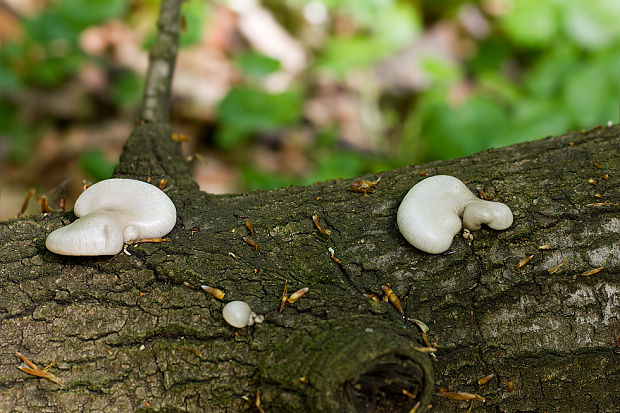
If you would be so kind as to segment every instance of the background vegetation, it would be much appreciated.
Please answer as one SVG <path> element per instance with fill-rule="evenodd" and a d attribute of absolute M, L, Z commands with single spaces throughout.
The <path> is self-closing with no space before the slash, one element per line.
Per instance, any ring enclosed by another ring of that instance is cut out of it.
<path fill-rule="evenodd" d="M 463 156 L 485 149 L 618 121 L 620 82 L 620 2 L 613 0 L 520 0 L 448 1 L 348 0 L 189 0 L 184 4 L 182 46 L 174 82 L 173 123 L 187 141 L 182 144 L 201 187 L 210 192 L 232 192 L 355 176 L 408 164 Z M 152 0 L 15 0 L 0 2 L 0 218 L 14 216 L 29 186 L 48 193 L 55 207 L 63 196 L 71 203 L 79 191 L 82 179 L 99 180 L 110 176 L 141 97 L 142 78 L 147 64 L 145 51 L 154 35 L 154 22 L 160 2 Z"/>

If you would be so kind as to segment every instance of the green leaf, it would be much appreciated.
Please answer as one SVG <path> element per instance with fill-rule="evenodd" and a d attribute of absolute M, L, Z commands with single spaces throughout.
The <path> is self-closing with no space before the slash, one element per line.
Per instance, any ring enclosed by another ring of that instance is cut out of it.
<path fill-rule="evenodd" d="M 336 127 L 331 127 L 333 128 L 328 128 L 320 130 L 316 133 L 316 139 L 315 143 L 316 147 L 325 147 L 332 148 L 338 141 L 340 136 L 339 132 Z"/>
<path fill-rule="evenodd" d="M 566 36 L 585 48 L 592 49 L 604 47 L 617 40 L 620 33 L 620 26 L 617 21 L 620 21 L 620 2 L 613 0 L 590 0 L 586 1 L 578 0 L 564 0 L 562 6 L 562 10 L 564 13 L 564 30 Z"/>
<path fill-rule="evenodd" d="M 98 24 L 110 19 L 120 17 L 125 13 L 129 4 L 126 0 L 62 0 L 57 6 L 54 11 L 64 21 L 72 25 L 74 29 L 80 31 L 89 26 Z"/>
<path fill-rule="evenodd" d="M 332 151 L 322 153 L 318 159 L 314 170 L 303 182 L 307 184 L 328 179 L 345 178 L 349 178 L 357 176 L 367 171 L 367 167 L 363 157 L 360 153 L 340 150 L 330 150 Z"/>
<path fill-rule="evenodd" d="M 555 135 L 563 133 L 570 127 L 570 116 L 564 111 L 557 109 L 562 107 L 560 101 L 533 97 L 532 98 L 519 100 L 514 108 L 514 112 L 511 117 L 511 126 L 505 135 L 497 135 L 491 146 L 499 147 L 521 142 L 543 138 L 550 135 Z"/>
<path fill-rule="evenodd" d="M 2 134 L 8 137 L 8 148 L 1 156 L 13 162 L 22 163 L 29 160 L 33 152 L 33 148 L 35 144 L 37 137 L 32 131 L 26 130 L 23 126 L 17 125 L 7 134 Z"/>
<path fill-rule="evenodd" d="M 76 54 L 70 54 L 62 57 L 54 57 L 46 59 L 31 67 L 30 73 L 27 74 L 27 81 L 40 85 L 49 87 L 56 86 L 73 74 L 77 72 L 83 60 L 83 56 Z"/>
<path fill-rule="evenodd" d="M 617 76 L 617 65 L 613 60 L 607 61 L 598 60 L 582 65 L 567 78 L 564 87 L 564 101 L 577 127 L 587 128 L 604 123 L 608 120 L 613 120 L 617 117 L 620 92 L 620 80 Z"/>
<path fill-rule="evenodd" d="M 250 166 L 242 166 L 241 171 L 242 179 L 245 187 L 251 190 L 260 189 L 273 189 L 288 186 L 293 184 L 293 180 L 289 177 L 285 176 L 280 173 L 272 173 L 263 171 Z"/>
<path fill-rule="evenodd" d="M 143 88 L 143 78 L 132 72 L 126 72 L 116 78 L 112 86 L 112 96 L 115 102 L 121 107 L 125 109 L 134 109 L 138 107 L 142 98 Z"/>
<path fill-rule="evenodd" d="M 207 13 L 207 3 L 203 0 L 189 0 L 181 4 L 181 11 L 182 17 L 185 21 L 184 29 L 181 33 L 179 42 L 181 47 L 188 47 L 199 43 L 202 41 L 204 24 Z"/>
<path fill-rule="evenodd" d="M 386 10 L 375 15 L 371 27 L 375 36 L 387 45 L 392 52 L 404 47 L 414 41 L 421 31 L 422 27 L 421 18 L 418 12 L 411 4 L 405 3 L 392 3 Z"/>
<path fill-rule="evenodd" d="M 503 109 L 493 100 L 480 96 L 473 96 L 460 106 L 452 107 L 444 103 L 437 103 L 429 108 L 424 120 L 423 136 L 427 137 L 427 145 L 431 155 L 435 159 L 446 159 L 460 157 L 486 149 L 492 146 L 497 137 L 507 134 L 507 117 Z"/>
<path fill-rule="evenodd" d="M 105 158 L 100 150 L 93 150 L 86 152 L 81 156 L 80 165 L 83 172 L 97 181 L 110 178 L 111 177 L 115 167 L 115 163 Z"/>
<path fill-rule="evenodd" d="M 537 0 L 520 0 L 511 2 L 513 8 L 501 18 L 501 23 L 503 28 L 510 39 L 520 46 L 539 48 L 546 46 L 556 35 L 558 31 L 558 11 L 554 2 Z"/>
<path fill-rule="evenodd" d="M 392 6 L 393 2 L 389 0 L 323 0 L 323 2 L 329 9 L 336 9 L 338 14 L 341 14 L 351 18 L 358 24 L 370 26 L 377 20 L 378 15 L 386 11 L 387 8 Z"/>
<path fill-rule="evenodd" d="M 243 136 L 253 132 L 277 130 L 295 124 L 301 117 L 302 96 L 299 92 L 289 91 L 277 94 L 271 94 L 260 90 L 240 87 L 232 89 L 222 101 L 219 107 L 220 120 L 222 129 L 219 133 L 218 142 L 222 145 L 229 146 L 238 143 Z"/>
<path fill-rule="evenodd" d="M 477 52 L 467 63 L 470 70 L 474 72 L 481 72 L 496 71 L 500 70 L 502 64 L 506 59 L 510 57 L 511 50 L 505 40 L 497 37 L 489 37 L 482 40 L 477 44 Z"/>
<path fill-rule="evenodd" d="M 20 122 L 19 113 L 17 106 L 5 100 L 0 100 L 0 164 L 4 158 L 14 162 L 23 162 L 28 160 L 31 154 L 36 135 L 24 125 Z"/>
<path fill-rule="evenodd" d="M 6 67 L 0 65 L 0 92 L 15 92 L 23 88 L 24 86 L 19 77 L 10 69 Z"/>
<path fill-rule="evenodd" d="M 215 140 L 218 146 L 224 148 L 230 148 L 234 146 L 248 141 L 251 137 L 250 131 L 237 129 L 234 125 L 222 124 L 220 128 L 216 131 Z"/>
<path fill-rule="evenodd" d="M 548 98 L 556 96 L 562 86 L 566 81 L 566 77 L 574 67 L 580 64 L 577 50 L 573 47 L 562 46 L 553 49 L 541 57 L 525 75 L 525 90 L 534 94 L 532 95 Z"/>
<path fill-rule="evenodd" d="M 236 57 L 235 62 L 244 74 L 249 77 L 259 79 L 269 75 L 280 69 L 280 62 L 276 59 L 250 51 L 251 52 L 246 52 Z"/>
<path fill-rule="evenodd" d="M 48 43 L 53 39 L 61 39 L 68 40 L 76 44 L 79 31 L 77 30 L 60 15 L 52 11 L 49 11 L 32 18 L 27 17 L 23 19 L 23 25 L 31 40 L 42 45 Z"/>
<path fill-rule="evenodd" d="M 457 63 L 445 59 L 435 58 L 426 58 L 422 63 L 422 67 L 435 84 L 453 84 L 462 77 L 461 69 Z"/>
<path fill-rule="evenodd" d="M 513 105 L 522 98 L 523 93 L 521 85 L 515 84 L 513 79 L 509 78 L 505 73 L 496 71 L 488 70 L 490 71 L 481 72 L 478 79 L 479 87 L 477 88 L 487 96 L 491 96 L 496 100 L 505 104 Z"/>
<path fill-rule="evenodd" d="M 368 67 L 372 64 L 386 57 L 390 51 L 384 42 L 372 37 L 355 36 L 351 37 L 335 37 L 330 39 L 326 47 L 317 60 L 317 68 L 330 71 L 340 76 L 344 76 L 350 69 L 360 69 Z"/>

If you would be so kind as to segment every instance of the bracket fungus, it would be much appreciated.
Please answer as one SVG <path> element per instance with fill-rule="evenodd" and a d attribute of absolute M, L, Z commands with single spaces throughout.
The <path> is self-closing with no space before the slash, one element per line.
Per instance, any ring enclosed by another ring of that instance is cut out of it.
<path fill-rule="evenodd" d="M 79 218 L 72 223 L 50 233 L 46 240 L 46 246 L 50 251 L 63 255 L 84 256 L 115 255 L 123 249 L 123 245 L 133 243 L 141 239 L 162 237 L 172 230 L 176 222 L 176 208 L 166 194 L 155 186 L 141 181 L 129 179 L 108 179 L 92 185 L 79 196 L 74 205 L 74 214 Z"/>
<path fill-rule="evenodd" d="M 264 315 L 257 315 L 245 301 L 233 301 L 226 304 L 223 309 L 223 319 L 230 325 L 237 328 L 242 328 L 253 325 L 255 323 L 260 323 L 264 321 Z"/>
<path fill-rule="evenodd" d="M 478 198 L 457 178 L 445 175 L 438 175 L 425 179 L 414 185 L 406 195 L 400 205 L 397 214 L 397 223 L 400 231 L 407 241 L 417 248 L 428 253 L 436 254 L 446 251 L 450 246 L 454 237 L 461 229 L 463 224 L 468 230 L 478 230 L 483 223 L 493 229 L 500 230 L 508 228 L 512 224 L 513 216 L 509 207 L 502 203 L 483 200 Z"/>

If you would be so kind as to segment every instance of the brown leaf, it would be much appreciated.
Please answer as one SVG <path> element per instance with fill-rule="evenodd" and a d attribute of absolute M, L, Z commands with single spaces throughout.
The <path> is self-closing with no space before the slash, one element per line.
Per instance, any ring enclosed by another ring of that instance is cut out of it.
<path fill-rule="evenodd" d="M 204 291 L 215 298 L 220 299 L 220 300 L 224 298 L 225 294 L 222 290 L 206 285 L 201 285 L 202 290 Z"/>
<path fill-rule="evenodd" d="M 521 272 L 521 268 L 527 264 L 534 256 L 535 255 L 531 255 L 527 257 L 519 261 L 519 262 L 515 267 L 517 271 Z"/>
<path fill-rule="evenodd" d="M 478 385 L 481 386 L 485 385 L 487 383 L 495 377 L 495 375 L 494 374 L 490 374 L 478 380 Z"/>
<path fill-rule="evenodd" d="M 62 385 L 61 380 L 48 371 L 54 364 L 53 362 L 44 368 L 42 370 L 27 358 L 18 352 L 14 353 L 25 363 L 17 367 L 19 369 L 24 372 L 28 374 L 47 379 L 57 384 Z"/>
<path fill-rule="evenodd" d="M 447 392 L 442 392 L 436 393 L 438 396 L 448 398 L 454 400 L 470 400 L 475 399 L 481 402 L 485 401 L 484 397 L 480 396 L 480 395 L 464 392 L 453 392 L 445 391 Z"/>
<path fill-rule="evenodd" d="M 588 276 L 593 275 L 599 272 L 604 268 L 606 261 L 606 259 L 605 259 L 601 267 L 596 268 L 582 273 L 579 275 L 584 276 Z"/>
<path fill-rule="evenodd" d="M 566 256 L 563 261 L 559 264 L 550 268 L 547 270 L 550 275 L 555 273 L 567 262 L 568 256 Z"/>

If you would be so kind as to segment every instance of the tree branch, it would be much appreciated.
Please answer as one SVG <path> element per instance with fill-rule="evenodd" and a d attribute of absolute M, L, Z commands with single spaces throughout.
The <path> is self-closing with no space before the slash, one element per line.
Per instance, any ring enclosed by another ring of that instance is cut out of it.
<path fill-rule="evenodd" d="M 46 217 L 31 216 L 0 223 L 0 403 L 0 411 L 29 410 L 40 406 L 59 411 L 136 411 L 147 401 L 154 411 L 243 411 L 252 409 L 259 390 L 264 411 L 410 411 L 417 401 L 427 401 L 434 387 L 481 395 L 487 402 L 474 401 L 473 411 L 616 411 L 620 366 L 617 361 L 620 303 L 618 202 L 620 198 L 620 127 L 615 126 L 492 150 L 462 158 L 384 171 L 376 191 L 366 196 L 346 190 L 356 180 L 334 180 L 308 186 L 223 196 L 208 196 L 196 187 L 170 188 L 181 221 L 169 235 L 171 242 L 127 247 L 129 253 L 110 257 L 62 257 L 45 250 L 44 239 L 53 230 L 74 218 L 71 213 L 53 212 Z M 399 234 L 395 221 L 398 203 L 422 173 L 454 175 L 508 204 L 516 215 L 513 225 L 505 231 L 477 230 L 472 243 L 456 235 L 449 254 L 429 255 L 415 249 Z M 225 301 L 246 300 L 257 314 L 270 314 L 263 323 L 238 330 L 227 325 L 220 314 Z M 40 366 L 56 361 L 50 372 L 62 380 L 63 388 L 19 372 L 16 350 Z M 370 301 L 364 293 L 378 293 L 387 281 L 402 301 L 406 319 L 388 303 Z M 421 334 L 411 319 L 418 319 L 429 325 L 428 339 L 438 350 L 432 362 L 419 350 Z M 306 296 L 277 312 L 285 279 L 290 291 L 309 286 Z M 433 396 L 431 402 L 437 411 L 465 411 L 470 403 Z M 186 284 L 215 286 L 227 294 L 222 302 Z M 315 213 L 332 235 L 328 243 L 311 222 Z M 145 176 L 144 168 L 159 164 L 136 164 L 134 174 Z M 260 246 L 257 252 L 241 239 L 246 235 Z M 492 374 L 494 379 L 480 388 L 476 380 Z M 533 258 L 518 271 L 516 264 L 531 254 Z M 552 275 L 547 271 L 569 257 L 564 265 Z M 247 218 L 253 223 L 254 235 L 243 224 Z M 329 258 L 332 247 L 340 263 Z"/>
<path fill-rule="evenodd" d="M 143 101 L 139 116 L 141 120 L 148 122 L 167 122 L 169 118 L 171 87 L 178 46 L 179 32 L 180 10 L 182 0 L 162 0 L 159 18 L 157 23 L 158 33 L 154 43 L 151 47 L 149 53 L 149 65 L 145 82 Z"/>
<path fill-rule="evenodd" d="M 182 156 L 180 144 L 171 138 L 174 131 L 168 123 L 172 80 L 178 47 L 180 11 L 182 0 L 163 0 L 157 25 L 158 32 L 156 39 L 149 52 L 149 67 L 146 78 L 142 107 L 139 114 L 139 123 L 132 132 L 124 148 L 113 176 L 147 180 L 167 179 L 169 184 L 176 188 L 197 188 L 189 167 Z"/>

